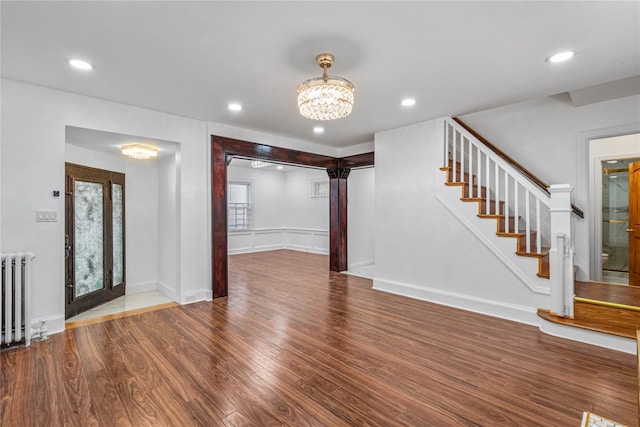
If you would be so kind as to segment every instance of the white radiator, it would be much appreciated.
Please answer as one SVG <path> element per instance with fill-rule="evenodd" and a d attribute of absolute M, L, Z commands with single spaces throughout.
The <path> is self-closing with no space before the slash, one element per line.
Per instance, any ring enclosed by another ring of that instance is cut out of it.
<path fill-rule="evenodd" d="M 31 265 L 35 255 L 29 251 L 25 253 L 14 253 L 0 254 L 2 273 L 1 279 L 0 336 L 0 346 L 4 347 L 22 343 L 28 346 L 31 340 L 30 298 L 31 292 Z"/>

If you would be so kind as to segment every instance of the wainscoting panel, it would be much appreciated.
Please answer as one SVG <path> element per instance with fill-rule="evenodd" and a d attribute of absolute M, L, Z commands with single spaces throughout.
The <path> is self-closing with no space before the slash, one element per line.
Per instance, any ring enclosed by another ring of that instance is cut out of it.
<path fill-rule="evenodd" d="M 228 237 L 228 254 L 235 254 L 266 251 L 280 249 L 287 249 L 322 254 L 329 254 L 329 235 L 328 230 L 281 228 L 269 228 L 267 229 L 259 229 L 229 232 Z"/>

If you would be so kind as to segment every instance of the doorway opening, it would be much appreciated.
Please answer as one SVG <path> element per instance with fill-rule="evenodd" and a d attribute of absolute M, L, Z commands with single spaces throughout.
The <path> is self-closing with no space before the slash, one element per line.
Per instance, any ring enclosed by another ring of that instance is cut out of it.
<path fill-rule="evenodd" d="M 602 280 L 608 283 L 629 284 L 630 255 L 628 229 L 630 228 L 629 221 L 629 215 L 630 199 L 635 195 L 629 192 L 629 165 L 640 160 L 640 157 L 631 159 L 609 159 L 601 162 L 602 168 Z"/>
<path fill-rule="evenodd" d="M 85 311 L 86 307 L 72 317 L 67 314 L 66 328 L 95 322 L 99 318 L 123 317 L 139 310 L 157 307 L 179 300 L 182 294 L 180 286 L 180 171 L 181 167 L 180 144 L 175 142 L 66 125 L 65 134 L 65 162 L 96 170 L 108 171 L 126 176 L 126 189 L 123 193 L 122 232 L 127 237 L 123 242 L 122 252 L 126 266 L 122 273 L 124 286 L 116 299 Z M 120 148 L 133 143 L 142 143 L 158 148 L 158 157 L 150 160 L 141 160 L 125 157 Z M 107 288 L 112 277 L 108 276 L 103 283 Z M 64 288 L 65 298 L 69 299 L 68 288 Z M 93 297 L 93 291 L 86 294 Z M 114 285 L 115 290 L 121 285 Z"/>

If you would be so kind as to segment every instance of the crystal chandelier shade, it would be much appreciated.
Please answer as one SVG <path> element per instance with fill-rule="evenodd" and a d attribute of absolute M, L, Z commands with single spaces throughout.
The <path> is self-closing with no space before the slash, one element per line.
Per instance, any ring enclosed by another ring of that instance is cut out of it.
<path fill-rule="evenodd" d="M 316 57 L 316 61 L 323 69 L 323 76 L 308 80 L 299 85 L 297 90 L 298 96 L 298 106 L 300 114 L 304 117 L 315 120 L 333 120 L 348 116 L 352 111 L 354 100 L 354 87 L 352 83 L 345 79 L 337 77 L 329 77 L 326 70 L 332 65 L 334 58 L 332 54 L 321 54 Z"/>

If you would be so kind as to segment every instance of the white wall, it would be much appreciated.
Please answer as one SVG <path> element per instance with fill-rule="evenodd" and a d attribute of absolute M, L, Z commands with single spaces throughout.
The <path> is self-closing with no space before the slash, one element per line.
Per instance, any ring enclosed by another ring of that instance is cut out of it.
<path fill-rule="evenodd" d="M 324 170 L 286 166 L 287 171 L 280 171 L 274 168 L 264 168 L 256 169 L 244 167 L 234 167 L 232 162 L 228 169 L 228 181 L 250 182 L 252 186 L 254 213 L 254 230 L 229 232 L 229 253 L 241 253 L 285 248 L 324 254 L 328 253 L 328 224 L 329 210 L 328 197 L 316 198 L 309 197 L 313 180 L 329 180 Z"/>
<path fill-rule="evenodd" d="M 254 228 L 277 228 L 284 227 L 286 223 L 282 210 L 284 203 L 285 196 L 284 189 L 285 173 L 279 171 L 271 166 L 267 168 L 259 169 L 233 166 L 234 160 L 227 169 L 227 177 L 228 181 L 250 182 L 252 187 L 254 217 L 253 218 L 253 224 Z"/>
<path fill-rule="evenodd" d="M 311 190 L 313 182 L 317 180 L 329 181 L 326 170 L 322 170 L 302 168 L 294 168 L 293 170 L 286 172 L 286 176 L 284 190 L 285 197 L 283 214 L 288 228 L 295 228 L 325 230 L 329 230 L 329 197 L 311 197 Z"/>
<path fill-rule="evenodd" d="M 534 323 L 536 307 L 544 307 L 543 296 L 533 293 L 457 219 L 445 207 L 436 197 L 441 192 L 451 190 L 444 185 L 445 175 L 439 169 L 441 161 L 441 137 L 435 120 L 375 134 L 376 155 L 375 178 L 375 272 L 374 288 L 503 317 Z"/>
<path fill-rule="evenodd" d="M 348 178 L 348 210 L 347 214 L 348 226 L 348 254 L 347 258 L 349 269 L 356 268 L 365 265 L 373 264 L 375 256 L 374 238 L 375 234 L 375 168 L 353 169 Z"/>
<path fill-rule="evenodd" d="M 631 96 L 574 108 L 567 95 L 560 95 L 516 104 L 467 115 L 460 118 L 466 123 L 548 184 L 571 184 L 574 188 L 572 199 L 577 206 L 585 212 L 584 220 L 576 220 L 574 229 L 576 263 L 579 267 L 578 279 L 584 280 L 588 279 L 590 267 L 589 242 L 594 237 L 589 235 L 589 203 L 588 164 L 588 142 L 591 137 L 596 138 L 640 131 L 640 95 Z"/>
<path fill-rule="evenodd" d="M 180 262 L 180 230 L 178 226 L 180 222 L 179 188 L 180 152 L 176 152 L 172 155 L 161 158 L 157 163 L 158 172 L 157 229 L 157 280 L 158 289 L 166 295 L 176 300 L 180 300 L 178 292 L 180 288 Z"/>

